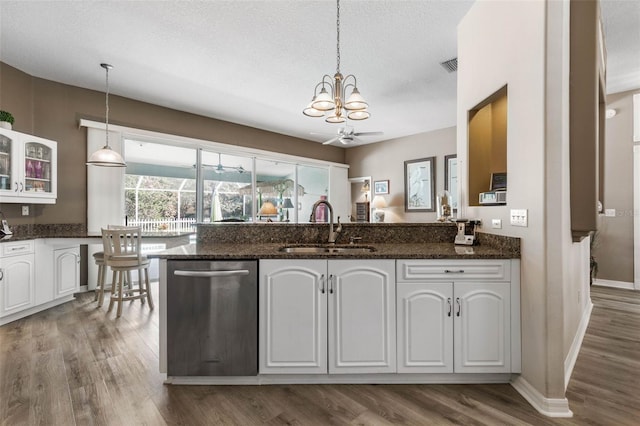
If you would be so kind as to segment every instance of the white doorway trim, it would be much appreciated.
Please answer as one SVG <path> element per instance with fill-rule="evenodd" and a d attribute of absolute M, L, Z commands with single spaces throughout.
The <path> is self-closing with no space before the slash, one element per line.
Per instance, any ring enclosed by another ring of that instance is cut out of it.
<path fill-rule="evenodd" d="M 640 290 L 640 145 L 634 145 L 633 148 L 633 218 L 634 240 L 634 290 Z"/>

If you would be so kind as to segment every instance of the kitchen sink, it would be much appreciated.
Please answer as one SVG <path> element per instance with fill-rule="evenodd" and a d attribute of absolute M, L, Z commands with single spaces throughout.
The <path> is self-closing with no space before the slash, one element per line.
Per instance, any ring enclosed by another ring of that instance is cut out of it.
<path fill-rule="evenodd" d="M 291 246 L 287 246 L 280 248 L 281 252 L 296 254 L 358 254 L 374 252 L 376 248 L 365 246 Z"/>

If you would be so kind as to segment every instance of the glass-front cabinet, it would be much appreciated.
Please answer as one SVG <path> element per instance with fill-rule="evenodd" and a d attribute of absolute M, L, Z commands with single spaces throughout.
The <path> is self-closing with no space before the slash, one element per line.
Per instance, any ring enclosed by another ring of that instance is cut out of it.
<path fill-rule="evenodd" d="M 46 139 L 0 128 L 0 195 L 2 203 L 18 203 L 51 204 L 55 203 L 57 194 L 57 143 Z"/>

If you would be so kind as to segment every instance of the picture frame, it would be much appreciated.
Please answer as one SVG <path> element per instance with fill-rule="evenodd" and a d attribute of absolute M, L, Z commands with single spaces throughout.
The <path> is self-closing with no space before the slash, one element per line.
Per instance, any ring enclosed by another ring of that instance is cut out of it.
<path fill-rule="evenodd" d="M 377 181 L 374 181 L 374 195 L 383 194 L 389 194 L 389 180 L 381 180 Z"/>
<path fill-rule="evenodd" d="M 458 207 L 458 179 L 457 158 L 457 154 L 452 154 L 450 155 L 445 155 L 444 160 L 445 181 L 444 188 L 447 192 L 448 190 L 451 200 L 451 205 L 453 212 L 456 212 Z"/>
<path fill-rule="evenodd" d="M 491 173 L 491 177 L 490 188 L 491 191 L 502 190 L 507 190 L 507 172 L 499 172 L 497 173 Z"/>
<path fill-rule="evenodd" d="M 435 203 L 435 157 L 430 157 L 404 161 L 405 212 L 435 212 L 436 208 Z"/>

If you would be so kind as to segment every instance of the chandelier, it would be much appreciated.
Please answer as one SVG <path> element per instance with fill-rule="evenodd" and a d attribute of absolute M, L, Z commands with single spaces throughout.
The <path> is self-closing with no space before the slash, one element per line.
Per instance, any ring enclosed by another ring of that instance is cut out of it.
<path fill-rule="evenodd" d="M 370 113 L 367 110 L 368 105 L 358 90 L 356 78 L 352 73 L 344 78 L 340 71 L 340 0 L 337 0 L 337 63 L 336 72 L 333 77 L 325 74 L 320 82 L 316 86 L 314 90 L 314 95 L 310 103 L 303 111 L 304 115 L 312 117 L 322 117 L 327 113 L 331 114 L 324 120 L 329 123 L 341 123 L 345 122 L 347 117 L 351 120 L 364 120 L 370 117 Z M 347 90 L 352 87 L 350 96 L 344 103 L 343 99 Z M 326 89 L 329 88 L 330 92 Z"/>

